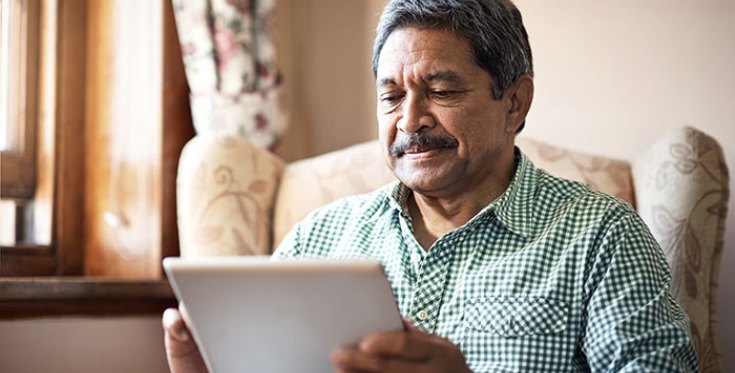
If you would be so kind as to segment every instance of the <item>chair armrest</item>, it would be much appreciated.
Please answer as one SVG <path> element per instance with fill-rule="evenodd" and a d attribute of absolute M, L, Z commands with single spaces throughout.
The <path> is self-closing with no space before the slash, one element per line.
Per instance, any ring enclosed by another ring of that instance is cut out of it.
<path fill-rule="evenodd" d="M 262 255 L 270 253 L 273 200 L 284 164 L 279 158 L 239 137 L 213 134 L 199 134 L 189 141 L 182 151 L 177 176 L 177 210 L 181 257 L 192 257 L 222 255 Z"/>
<path fill-rule="evenodd" d="M 674 131 L 651 147 L 649 151 L 633 163 L 633 175 L 639 213 L 646 222 L 665 253 L 672 271 L 672 284 L 671 293 L 684 308 L 692 323 L 692 335 L 702 371 L 721 371 L 721 355 L 717 335 L 717 296 L 720 262 L 723 245 L 726 213 L 729 194 L 728 172 L 721 147 L 714 139 L 695 129 L 687 127 Z"/>

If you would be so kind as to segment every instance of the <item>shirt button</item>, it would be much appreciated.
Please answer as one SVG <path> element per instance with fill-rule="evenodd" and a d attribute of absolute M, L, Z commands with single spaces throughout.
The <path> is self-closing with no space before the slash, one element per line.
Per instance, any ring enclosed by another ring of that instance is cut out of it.
<path fill-rule="evenodd" d="M 428 319 L 428 315 L 426 311 L 424 310 L 422 310 L 417 313 L 417 315 L 418 319 L 423 321 L 427 319 Z"/>
<path fill-rule="evenodd" d="M 422 260 L 422 256 L 418 253 L 412 253 L 410 258 L 411 262 L 415 264 L 420 262 Z"/>

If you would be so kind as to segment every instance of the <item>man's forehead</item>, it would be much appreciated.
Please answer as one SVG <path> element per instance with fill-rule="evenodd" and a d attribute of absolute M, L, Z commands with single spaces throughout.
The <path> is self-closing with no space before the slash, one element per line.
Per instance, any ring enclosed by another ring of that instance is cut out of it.
<path fill-rule="evenodd" d="M 409 27 L 394 30 L 388 37 L 381 51 L 381 55 L 385 53 L 395 55 L 407 59 L 420 58 L 422 54 L 442 55 L 445 54 L 450 55 L 454 52 L 462 50 L 471 54 L 469 42 L 464 38 L 449 30 L 423 28 Z"/>
<path fill-rule="evenodd" d="M 378 86 L 393 84 L 408 68 L 410 72 L 420 72 L 421 78 L 426 81 L 442 81 L 450 83 L 459 83 L 463 82 L 461 71 L 475 64 L 473 55 L 467 41 L 450 31 L 430 29 L 407 28 L 394 31 L 388 38 L 381 53 L 378 65 L 376 82 Z"/>

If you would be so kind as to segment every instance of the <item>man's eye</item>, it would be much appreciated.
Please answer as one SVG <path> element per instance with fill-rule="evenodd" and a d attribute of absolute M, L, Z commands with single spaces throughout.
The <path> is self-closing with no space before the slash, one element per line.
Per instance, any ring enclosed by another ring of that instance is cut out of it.
<path fill-rule="evenodd" d="M 381 97 L 381 101 L 387 104 L 392 104 L 396 103 L 401 100 L 403 96 L 401 95 L 386 95 Z"/>
<path fill-rule="evenodd" d="M 430 95 L 437 98 L 446 98 L 450 97 L 455 93 L 454 91 L 440 90 L 434 90 L 430 92 Z"/>

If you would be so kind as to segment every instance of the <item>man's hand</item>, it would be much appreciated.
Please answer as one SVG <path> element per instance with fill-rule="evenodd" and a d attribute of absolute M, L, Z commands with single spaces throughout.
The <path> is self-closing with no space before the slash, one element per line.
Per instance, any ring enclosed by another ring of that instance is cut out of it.
<path fill-rule="evenodd" d="M 377 333 L 364 338 L 357 346 L 339 347 L 332 352 L 330 359 L 336 366 L 336 372 L 342 373 L 359 372 L 379 372 L 383 373 L 398 372 L 450 372 L 454 373 L 471 372 L 466 363 L 464 357 L 458 347 L 446 339 L 417 330 L 406 321 L 408 331 Z"/>
<path fill-rule="evenodd" d="M 168 308 L 163 315 L 162 322 L 165 333 L 165 344 L 167 359 L 171 373 L 192 373 L 207 372 L 207 369 L 197 346 L 184 319 L 178 309 L 174 308 Z"/>

